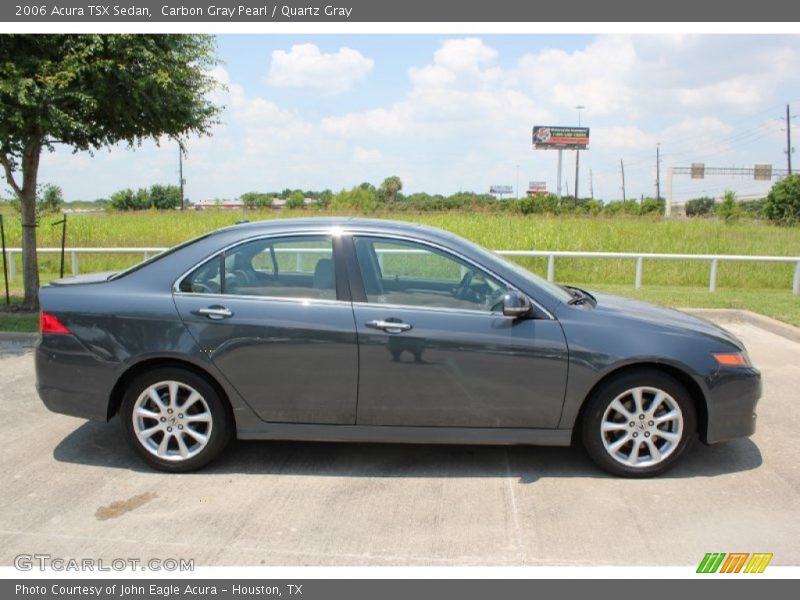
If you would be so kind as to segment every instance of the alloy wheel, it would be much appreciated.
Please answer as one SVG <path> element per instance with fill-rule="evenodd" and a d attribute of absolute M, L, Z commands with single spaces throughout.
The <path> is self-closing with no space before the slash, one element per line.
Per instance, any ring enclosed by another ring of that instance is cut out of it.
<path fill-rule="evenodd" d="M 185 383 L 172 380 L 168 380 L 155 383 L 147 387 L 139 396 L 134 405 L 132 413 L 133 430 L 142 447 L 151 454 L 165 460 L 174 461 L 183 461 L 198 455 L 207 445 L 211 436 L 213 420 L 209 405 L 199 392 Z"/>
<path fill-rule="evenodd" d="M 651 467 L 664 461 L 676 450 L 683 436 L 684 426 L 684 415 L 678 403 L 670 394 L 658 388 L 641 386 L 629 389 L 620 394 L 609 404 L 604 413 L 600 425 L 603 444 L 608 454 L 617 462 L 627 467 L 640 468 Z"/>

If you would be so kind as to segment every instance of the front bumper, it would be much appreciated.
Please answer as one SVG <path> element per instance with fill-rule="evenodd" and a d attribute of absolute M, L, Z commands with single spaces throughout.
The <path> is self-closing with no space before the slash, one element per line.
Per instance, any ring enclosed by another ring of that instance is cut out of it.
<path fill-rule="evenodd" d="M 109 417 L 110 392 L 115 380 L 116 364 L 100 360 L 83 346 L 73 335 L 62 335 L 44 334 L 36 344 L 34 356 L 37 392 L 45 405 L 51 411 L 81 418 L 106 421 Z"/>
<path fill-rule="evenodd" d="M 708 420 L 704 442 L 711 444 L 752 435 L 756 427 L 756 407 L 762 393 L 761 373 L 755 368 L 722 368 L 708 382 L 708 394 L 707 398 Z"/>

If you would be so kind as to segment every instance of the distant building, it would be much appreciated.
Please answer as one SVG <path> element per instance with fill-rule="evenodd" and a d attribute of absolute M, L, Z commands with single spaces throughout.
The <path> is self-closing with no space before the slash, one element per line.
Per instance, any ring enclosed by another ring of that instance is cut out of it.
<path fill-rule="evenodd" d="M 236 200 L 204 200 L 194 204 L 192 208 L 195 210 L 220 209 L 225 210 L 243 210 L 243 203 L 238 199 Z"/>

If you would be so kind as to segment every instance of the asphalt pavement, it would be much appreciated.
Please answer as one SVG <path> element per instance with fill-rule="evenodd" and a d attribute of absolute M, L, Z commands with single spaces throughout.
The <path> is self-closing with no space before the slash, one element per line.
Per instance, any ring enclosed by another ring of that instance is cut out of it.
<path fill-rule="evenodd" d="M 16 555 L 44 553 L 63 558 L 188 558 L 200 565 L 697 565 L 706 552 L 773 552 L 773 565 L 800 565 L 800 343 L 741 320 L 724 324 L 744 341 L 765 379 L 757 432 L 753 437 L 709 447 L 696 443 L 674 470 L 656 480 L 617 479 L 596 469 L 578 448 L 443 446 L 277 442 L 236 442 L 214 463 L 199 473 L 175 475 L 151 471 L 126 447 L 117 422 L 91 423 L 46 411 L 35 393 L 31 352 L 0 356 L 0 435 L 4 441 L 0 459 L 0 565 L 11 565 Z"/>

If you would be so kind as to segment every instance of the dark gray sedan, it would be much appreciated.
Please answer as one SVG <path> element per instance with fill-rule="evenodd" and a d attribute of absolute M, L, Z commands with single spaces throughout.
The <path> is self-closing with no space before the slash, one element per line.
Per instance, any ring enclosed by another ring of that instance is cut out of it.
<path fill-rule="evenodd" d="M 247 223 L 208 233 L 118 274 L 95 274 L 56 281 L 41 289 L 41 338 L 35 353 L 38 392 L 50 410 L 89 419 L 108 420 L 118 414 L 126 438 L 137 453 L 155 468 L 183 472 L 203 466 L 219 454 L 231 438 L 429 443 L 567 445 L 579 440 L 598 465 L 615 474 L 637 477 L 658 474 L 672 465 L 695 437 L 709 444 L 753 434 L 762 381 L 739 339 L 707 321 L 644 303 L 548 283 L 527 270 L 457 236 L 418 224 L 360 219 L 328 218 Z"/>

